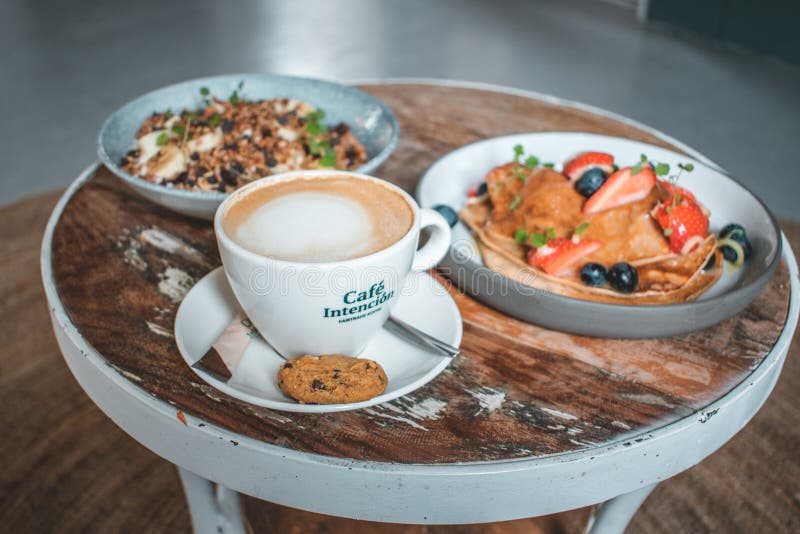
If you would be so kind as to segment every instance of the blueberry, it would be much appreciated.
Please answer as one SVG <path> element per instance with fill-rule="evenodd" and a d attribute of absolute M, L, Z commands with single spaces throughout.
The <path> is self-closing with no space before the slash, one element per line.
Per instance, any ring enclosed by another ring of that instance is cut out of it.
<path fill-rule="evenodd" d="M 746 230 L 740 225 L 735 223 L 731 223 L 722 228 L 718 235 L 723 238 L 729 236 L 734 233 L 739 233 L 746 236 Z"/>
<path fill-rule="evenodd" d="M 721 251 L 725 260 L 731 263 L 737 262 L 738 258 L 738 253 L 733 247 L 726 245 L 720 246 L 720 251 Z"/>
<path fill-rule="evenodd" d="M 734 223 L 732 223 L 727 225 L 720 231 L 719 236 L 723 239 L 727 238 L 741 245 L 744 255 L 744 259 L 750 258 L 752 254 L 752 246 L 743 227 Z M 723 249 L 723 254 L 725 253 Z"/>
<path fill-rule="evenodd" d="M 583 196 L 588 198 L 594 194 L 604 183 L 607 177 L 603 170 L 597 167 L 593 167 L 583 174 L 576 184 L 576 190 Z"/>
<path fill-rule="evenodd" d="M 629 264 L 624 262 L 622 263 L 618 263 L 611 267 L 608 273 L 608 280 L 611 287 L 620 292 L 625 293 L 631 293 L 638 287 L 638 274 L 635 268 Z"/>
<path fill-rule="evenodd" d="M 476 196 L 480 197 L 488 192 L 488 186 L 486 182 L 483 182 L 477 187 L 476 192 Z"/>
<path fill-rule="evenodd" d="M 449 206 L 445 205 L 437 205 L 432 208 L 440 213 L 448 223 L 450 227 L 454 227 L 459 220 L 458 215 L 455 210 Z"/>
<path fill-rule="evenodd" d="M 598 263 L 591 262 L 584 265 L 580 273 L 580 277 L 583 283 L 586 285 L 595 287 L 602 286 L 606 283 L 607 270 L 604 266 Z"/>

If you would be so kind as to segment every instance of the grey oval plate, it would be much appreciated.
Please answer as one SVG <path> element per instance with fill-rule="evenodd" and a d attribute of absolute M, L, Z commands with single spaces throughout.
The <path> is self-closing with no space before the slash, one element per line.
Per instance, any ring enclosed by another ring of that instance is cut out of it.
<path fill-rule="evenodd" d="M 211 93 L 224 98 L 232 93 L 240 82 L 245 82 L 241 92 L 247 99 L 262 99 L 286 97 L 302 100 L 326 111 L 326 123 L 346 122 L 367 151 L 368 160 L 355 171 L 368 175 L 387 159 L 397 145 L 399 126 L 395 115 L 383 102 L 371 95 L 355 88 L 324 80 L 265 74 L 234 74 L 190 80 L 152 91 L 122 106 L 107 119 L 100 130 L 98 141 L 98 155 L 103 164 L 134 188 L 138 193 L 155 203 L 187 215 L 210 219 L 218 206 L 226 197 L 227 193 L 177 190 L 152 183 L 123 171 L 118 162 L 134 145 L 136 132 L 145 118 L 156 111 L 191 109 L 196 108 L 201 102 L 200 87 L 207 87 Z"/>
<path fill-rule="evenodd" d="M 762 291 L 778 264 L 782 245 L 781 234 L 773 217 L 761 201 L 742 185 L 722 172 L 684 155 L 659 147 L 623 138 L 576 132 L 540 132 L 504 136 L 481 141 L 456 149 L 433 164 L 418 183 L 416 195 L 421 206 L 449 205 L 458 211 L 464 205 L 468 189 L 482 181 L 490 169 L 511 160 L 514 146 L 521 143 L 527 153 L 534 154 L 542 161 L 562 162 L 572 154 L 586 150 L 597 150 L 612 153 L 621 166 L 635 163 L 643 153 L 653 160 L 669 163 L 674 170 L 678 163 L 694 163 L 695 171 L 681 175 L 679 184 L 691 190 L 711 211 L 711 230 L 717 231 L 730 222 L 742 224 L 747 231 L 754 250 L 752 257 L 739 269 L 726 265 L 722 278 L 696 301 L 669 305 L 615 305 L 565 297 L 524 285 L 488 269 L 482 263 L 472 233 L 460 222 L 453 230 L 453 243 L 449 253 L 439 266 L 462 290 L 488 305 L 512 316 L 552 329 L 591 336 L 621 338 L 645 338 L 681 335 L 713 325 L 738 313 Z"/>

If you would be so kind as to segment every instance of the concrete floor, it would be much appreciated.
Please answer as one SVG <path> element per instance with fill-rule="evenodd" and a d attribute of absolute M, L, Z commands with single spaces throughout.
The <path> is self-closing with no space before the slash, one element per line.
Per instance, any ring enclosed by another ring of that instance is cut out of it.
<path fill-rule="evenodd" d="M 95 158 L 95 135 L 106 114 L 141 93 L 169 83 L 198 76 L 230 72 L 274 72 L 344 80 L 379 77 L 435 77 L 496 83 L 542 92 L 599 106 L 644 122 L 693 146 L 727 169 L 758 193 L 779 216 L 800 217 L 798 165 L 787 157 L 797 152 L 800 135 L 800 68 L 635 22 L 634 12 L 594 0 L 494 2 L 442 0 L 436 2 L 351 0 L 334 2 L 308 0 L 231 2 L 204 0 L 183 3 L 148 0 L 120 2 L 4 0 L 0 8 L 0 116 L 4 123 L 0 154 L 5 169 L 0 178 L 0 204 L 34 193 L 64 186 Z"/>

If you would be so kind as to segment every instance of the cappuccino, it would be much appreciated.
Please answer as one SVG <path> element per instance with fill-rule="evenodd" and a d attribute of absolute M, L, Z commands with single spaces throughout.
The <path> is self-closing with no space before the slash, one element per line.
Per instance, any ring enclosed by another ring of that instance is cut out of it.
<path fill-rule="evenodd" d="M 399 240 L 410 230 L 414 219 L 414 212 L 405 198 L 397 192 L 374 181 L 348 176 L 301 177 L 273 183 L 255 188 L 238 198 L 228 208 L 221 223 L 225 233 L 240 246 L 259 255 L 287 261 L 306 262 L 333 262 L 361 257 L 383 250 Z"/>

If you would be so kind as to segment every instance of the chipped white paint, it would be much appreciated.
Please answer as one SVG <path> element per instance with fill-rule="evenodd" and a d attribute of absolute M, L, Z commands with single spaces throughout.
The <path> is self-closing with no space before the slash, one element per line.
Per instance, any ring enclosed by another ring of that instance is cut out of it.
<path fill-rule="evenodd" d="M 467 391 L 470 395 L 477 399 L 480 406 L 478 413 L 485 411 L 490 414 L 501 407 L 504 401 L 505 401 L 506 393 L 492 388 L 485 387 L 480 391 Z"/>
<path fill-rule="evenodd" d="M 114 364 L 110 364 L 110 366 L 123 376 L 133 381 L 138 383 L 142 382 L 141 377 L 121 368 Z"/>
<path fill-rule="evenodd" d="M 404 402 L 393 402 L 380 405 L 373 408 L 365 409 L 365 412 L 374 416 L 403 422 L 415 428 L 425 431 L 430 430 L 415 421 L 434 420 L 440 418 L 442 411 L 446 408 L 447 402 L 432 397 L 428 397 L 418 402 L 408 404 Z M 400 415 L 393 415 L 385 412 L 389 411 Z"/>
<path fill-rule="evenodd" d="M 158 324 L 148 321 L 146 323 L 150 331 L 156 334 L 161 336 L 170 338 L 174 337 L 173 332 L 166 328 Z"/>
<path fill-rule="evenodd" d="M 569 421 L 577 420 L 579 419 L 577 416 L 564 412 L 549 408 L 544 407 L 539 409 L 548 414 L 561 419 Z"/>
<path fill-rule="evenodd" d="M 160 279 L 158 286 L 160 292 L 174 303 L 180 303 L 194 283 L 194 279 L 183 270 L 173 267 L 168 267 L 164 272 L 159 275 Z"/>
<path fill-rule="evenodd" d="M 649 393 L 625 393 L 620 396 L 626 399 L 636 402 L 655 406 L 672 407 L 675 405 L 662 397 L 662 396 Z"/>
<path fill-rule="evenodd" d="M 203 255 L 195 249 L 180 239 L 165 231 L 157 227 L 153 227 L 142 231 L 138 236 L 141 242 L 152 246 L 170 254 L 174 254 L 182 257 L 194 263 L 201 264 L 205 263 Z"/>
<path fill-rule="evenodd" d="M 390 414 L 382 413 L 376 410 L 377 409 L 368 408 L 363 411 L 370 415 L 378 417 L 383 418 L 394 420 L 408 424 L 408 425 L 423 431 L 428 431 L 427 428 L 410 419 L 406 417 L 396 416 Z"/>
<path fill-rule="evenodd" d="M 416 419 L 423 420 L 437 419 L 440 417 L 440 413 L 444 410 L 447 404 L 446 402 L 432 397 L 428 397 L 405 408 L 405 412 L 412 417 Z M 394 408 L 395 404 L 387 404 L 387 408 L 391 407 Z"/>
<path fill-rule="evenodd" d="M 147 268 L 147 264 L 142 258 L 139 253 L 140 247 L 135 244 L 131 243 L 123 252 L 123 261 L 136 269 L 140 271 L 145 271 Z"/>

